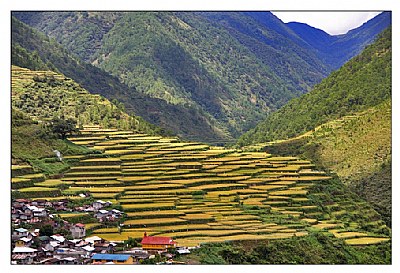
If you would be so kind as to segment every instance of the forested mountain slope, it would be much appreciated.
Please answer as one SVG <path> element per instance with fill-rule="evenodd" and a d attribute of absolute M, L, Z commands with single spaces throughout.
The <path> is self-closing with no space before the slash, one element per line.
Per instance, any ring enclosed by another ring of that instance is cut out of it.
<path fill-rule="evenodd" d="M 181 105 L 173 105 L 159 99 L 152 98 L 142 93 L 137 92 L 134 87 L 130 88 L 119 81 L 117 78 L 110 75 L 102 70 L 84 62 L 72 55 L 54 40 L 50 39 L 43 34 L 31 28 L 13 17 L 12 20 L 12 64 L 34 70 L 47 70 L 58 71 L 71 78 L 81 85 L 90 92 L 96 94 L 100 94 L 110 99 L 116 99 L 124 104 L 127 112 L 141 116 L 147 121 L 175 134 L 188 139 L 200 139 L 204 141 L 227 141 L 226 136 L 216 128 L 210 119 L 197 109 L 193 107 Z"/>
<path fill-rule="evenodd" d="M 355 57 L 338 70 L 332 73 L 329 77 L 325 79 L 310 92 L 298 98 L 293 99 L 286 105 L 274 113 L 270 115 L 255 128 L 243 135 L 238 141 L 239 145 L 245 145 L 273 140 L 290 138 L 310 130 L 328 121 L 356 112 L 365 110 L 386 100 L 391 97 L 391 29 L 389 28 L 382 33 L 377 41 L 368 47 L 359 55 Z"/>
<path fill-rule="evenodd" d="M 124 83 L 138 91 L 186 108 L 198 109 L 198 114 L 206 117 L 208 123 L 223 135 L 236 137 L 256 124 L 262 117 L 284 105 L 288 100 L 308 91 L 331 71 L 333 66 L 342 64 L 348 56 L 353 56 L 375 37 L 378 29 L 386 27 L 390 22 L 390 13 L 383 13 L 384 20 L 373 19 L 359 30 L 355 31 L 356 35 L 350 35 L 322 40 L 318 47 L 308 41 L 309 27 L 297 32 L 269 12 L 15 12 L 13 15 L 54 38 L 69 50 L 84 60 L 90 62 L 120 79 Z M 336 47 L 328 52 L 320 52 L 333 42 L 337 43 Z M 339 60 L 336 64 L 332 64 L 331 60 Z M 337 54 L 345 56 L 339 59 Z"/>

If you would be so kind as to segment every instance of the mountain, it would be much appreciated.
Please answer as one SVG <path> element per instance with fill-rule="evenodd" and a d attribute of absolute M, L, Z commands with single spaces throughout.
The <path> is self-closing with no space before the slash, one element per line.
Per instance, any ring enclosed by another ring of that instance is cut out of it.
<path fill-rule="evenodd" d="M 318 58 L 314 49 L 309 46 L 286 27 L 287 26 L 271 13 L 267 12 L 205 12 L 200 14 L 215 24 L 219 25 L 255 56 L 259 60 L 265 65 L 269 67 L 273 72 L 287 84 L 289 90 L 296 94 L 307 92 L 324 77 L 328 74 L 329 70 Z"/>
<path fill-rule="evenodd" d="M 391 25 L 391 12 L 383 12 L 367 22 L 358 28 L 352 30 L 347 33 L 343 36 L 339 36 L 339 40 L 335 42 L 329 47 L 332 54 L 332 67 L 335 69 L 339 68 L 342 64 L 346 62 L 359 53 L 369 44 L 375 39 L 370 37 L 375 37 Z M 340 53 L 340 48 L 347 48 L 347 52 Z"/>
<path fill-rule="evenodd" d="M 293 100 L 276 112 L 270 115 L 254 129 L 242 136 L 237 143 L 241 145 L 252 144 L 256 147 L 264 147 L 270 153 L 289 156 L 297 156 L 310 159 L 322 168 L 336 173 L 339 177 L 351 190 L 367 200 L 384 218 L 387 224 L 391 225 L 391 110 L 391 28 L 382 33 L 375 43 L 370 45 L 359 55 L 354 58 L 319 84 L 311 92 Z M 265 144 L 256 143 L 271 141 Z"/>
<path fill-rule="evenodd" d="M 162 131 L 168 131 L 187 139 L 201 139 L 205 141 L 209 141 L 226 142 L 228 139 L 212 123 L 201 111 L 193 107 L 182 105 L 172 105 L 162 100 L 150 97 L 142 93 L 137 92 L 134 86 L 130 88 L 122 83 L 115 77 L 100 69 L 82 61 L 78 57 L 74 56 L 55 41 L 49 38 L 43 34 L 12 17 L 12 64 L 34 70 L 50 70 L 61 73 L 71 78 L 91 93 L 102 95 L 111 100 L 115 99 L 123 103 L 129 113 L 143 117 L 143 119 L 162 128 Z"/>
<path fill-rule="evenodd" d="M 368 24 L 353 35 L 345 35 L 339 39 L 348 43 L 335 43 L 336 47 L 331 47 L 340 52 L 320 52 L 324 47 L 310 44 L 305 31 L 296 32 L 269 12 L 13 12 L 14 16 L 52 37 L 73 53 L 114 76 L 130 87 L 140 92 L 182 107 L 195 109 L 215 130 L 227 138 L 236 137 L 251 128 L 266 115 L 282 107 L 287 101 L 308 91 L 325 77 L 338 62 L 345 62 L 345 56 L 334 64 L 329 61 L 336 60 L 338 54 L 347 56 L 358 53 L 352 46 L 357 43 L 360 49 L 374 39 L 376 33 L 368 29 L 377 27 L 386 27 L 389 20 L 383 20 Z M 383 16 L 390 18 L 390 13 Z"/>
<path fill-rule="evenodd" d="M 120 17 L 120 13 L 114 12 L 57 12 L 13 12 L 12 15 L 22 21 L 32 26 L 36 26 L 40 30 L 58 41 L 63 40 L 63 44 L 65 48 L 86 62 L 90 62 L 93 61 L 93 56 L 101 46 L 103 37 L 113 26 L 116 20 Z M 75 27 L 76 24 L 84 24 L 86 28 L 80 29 Z M 63 26 L 62 30 L 59 26 Z"/>
<path fill-rule="evenodd" d="M 273 140 L 290 138 L 310 130 L 326 122 L 340 117 L 346 115 L 365 110 L 386 100 L 391 97 L 391 28 L 385 30 L 373 44 L 369 46 L 359 55 L 355 57 L 338 70 L 333 73 L 319 84 L 310 92 L 298 98 L 292 100 L 282 108 L 270 115 L 256 127 L 239 138 L 238 145 L 245 145 Z"/>
<path fill-rule="evenodd" d="M 373 41 L 375 37 L 391 24 L 391 12 L 383 12 L 372 19 L 368 21 L 358 28 L 354 29 L 343 35 L 332 36 L 321 30 L 312 27 L 302 23 L 294 22 L 287 23 L 287 26 L 292 30 L 308 44 L 318 51 L 318 55 L 332 70 L 336 70 L 353 57 L 360 53 L 365 47 Z"/>

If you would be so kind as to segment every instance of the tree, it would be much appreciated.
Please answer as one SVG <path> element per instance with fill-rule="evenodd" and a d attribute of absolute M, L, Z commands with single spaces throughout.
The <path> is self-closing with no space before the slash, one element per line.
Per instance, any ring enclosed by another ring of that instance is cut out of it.
<path fill-rule="evenodd" d="M 127 238 L 129 239 L 124 241 L 124 245 L 126 245 L 128 247 L 137 247 L 138 245 L 138 244 L 137 240 L 131 237 L 129 237 Z"/>
<path fill-rule="evenodd" d="M 72 120 L 74 119 L 69 119 L 65 120 L 57 118 L 54 118 L 51 122 L 52 128 L 52 132 L 61 138 L 64 139 L 66 138 L 67 134 L 72 134 L 72 133 L 77 131 L 76 126 L 76 121 Z"/>
<path fill-rule="evenodd" d="M 53 227 L 51 225 L 47 224 L 45 225 L 44 225 L 40 228 L 39 232 L 41 236 L 50 236 L 54 234 L 53 231 Z"/>

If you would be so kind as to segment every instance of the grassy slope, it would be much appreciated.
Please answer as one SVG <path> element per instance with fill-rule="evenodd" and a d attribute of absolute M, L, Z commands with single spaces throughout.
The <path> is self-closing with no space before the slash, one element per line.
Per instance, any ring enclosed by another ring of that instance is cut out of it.
<path fill-rule="evenodd" d="M 188 255 L 179 257 L 178 260 L 184 261 L 189 264 L 292 264 L 391 264 L 391 244 L 387 243 L 376 246 L 353 247 L 344 244 L 342 241 L 334 239 L 325 233 L 319 232 L 315 232 L 305 237 L 280 240 L 263 241 L 255 243 L 250 241 L 246 242 L 236 242 L 217 244 L 208 244 L 204 246 Z"/>
<path fill-rule="evenodd" d="M 156 128 L 139 118 L 125 113 L 123 107 L 116 102 L 116 104 L 112 103 L 103 97 L 91 94 L 71 79 L 67 78 L 63 75 L 49 71 L 33 71 L 15 66 L 12 66 L 12 106 L 35 118 L 37 120 L 45 121 L 55 118 L 59 118 L 66 119 L 71 118 L 78 122 L 78 126 L 84 124 L 100 124 L 106 127 L 114 127 L 122 129 L 128 129 L 151 134 L 155 132 Z"/>
<path fill-rule="evenodd" d="M 303 136 L 280 142 L 273 142 L 266 147 L 266 151 L 282 155 L 295 155 L 310 159 L 318 165 L 336 173 L 345 184 L 351 189 L 371 203 L 376 210 L 382 215 L 388 225 L 391 226 L 391 101 L 387 100 L 379 105 L 368 110 L 346 118 L 326 123 L 318 129 Z"/>
<path fill-rule="evenodd" d="M 238 142 L 239 145 L 245 145 L 273 140 L 290 138 L 310 130 L 324 123 L 355 112 L 363 111 L 388 99 L 391 95 L 391 29 L 389 28 L 382 33 L 379 39 L 373 44 L 369 46 L 361 53 L 325 79 L 310 92 L 298 98 L 292 100 L 286 105 L 269 116 L 255 128 L 243 135 Z"/>
<path fill-rule="evenodd" d="M 58 139 L 49 133 L 43 126 L 29 118 L 25 113 L 13 108 L 12 111 L 11 146 L 12 160 L 13 164 L 28 162 L 38 171 L 48 174 L 57 174 L 69 168 L 69 164 L 65 161 L 60 163 L 56 158 L 53 150 L 59 150 L 62 155 L 66 155 L 81 154 L 90 152 L 87 148 L 76 145 L 67 140 Z"/>

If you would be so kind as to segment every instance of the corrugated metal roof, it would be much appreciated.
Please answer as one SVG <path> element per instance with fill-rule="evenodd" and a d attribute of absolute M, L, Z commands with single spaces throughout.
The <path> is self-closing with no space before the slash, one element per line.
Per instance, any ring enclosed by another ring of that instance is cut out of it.
<path fill-rule="evenodd" d="M 93 255 L 91 259 L 94 260 L 102 260 L 119 261 L 125 261 L 129 259 L 130 255 L 122 254 L 103 254 L 95 253 L 97 254 Z"/>
<path fill-rule="evenodd" d="M 15 253 L 30 253 L 35 252 L 38 250 L 33 248 L 27 247 L 15 247 L 12 252 Z"/>
<path fill-rule="evenodd" d="M 21 233 L 29 231 L 27 229 L 23 228 L 17 228 L 19 229 L 14 229 L 17 231 Z"/>

